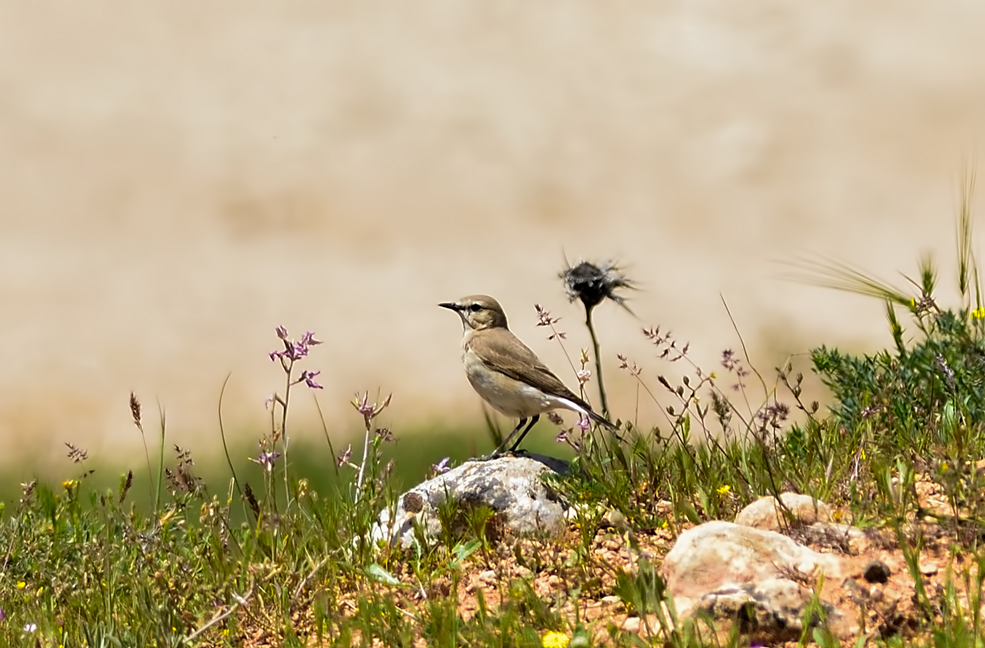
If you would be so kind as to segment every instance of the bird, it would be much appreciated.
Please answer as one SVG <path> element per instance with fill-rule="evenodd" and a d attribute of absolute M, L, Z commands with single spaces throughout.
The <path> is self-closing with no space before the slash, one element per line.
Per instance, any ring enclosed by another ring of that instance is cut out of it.
<path fill-rule="evenodd" d="M 541 414 L 558 409 L 565 409 L 577 412 L 614 431 L 616 426 L 592 410 L 588 403 L 568 389 L 560 379 L 519 339 L 509 330 L 506 315 L 498 301 L 487 295 L 469 295 L 453 302 L 443 302 L 438 305 L 456 312 L 462 320 L 464 332 L 462 347 L 465 373 L 474 390 L 493 408 L 504 415 L 520 419 L 519 423 L 487 459 L 502 456 L 507 446 L 509 454 L 515 452 L 528 432 L 537 422 Z M 515 441 L 510 447 L 510 442 L 518 435 Z"/>

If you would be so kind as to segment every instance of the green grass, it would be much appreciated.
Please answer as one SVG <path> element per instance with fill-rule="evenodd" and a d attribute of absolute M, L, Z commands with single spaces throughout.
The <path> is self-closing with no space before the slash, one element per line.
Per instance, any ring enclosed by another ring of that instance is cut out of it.
<path fill-rule="evenodd" d="M 630 545 L 712 519 L 727 519 L 759 496 L 791 490 L 808 493 L 846 511 L 847 522 L 887 530 L 903 552 L 920 612 L 905 633 L 886 628 L 868 637 L 875 645 L 982 646 L 980 607 L 985 565 L 980 539 L 985 528 L 985 479 L 972 463 L 985 455 L 985 326 L 967 208 L 959 217 L 958 284 L 962 302 L 949 309 L 935 302 L 936 270 L 926 261 L 910 290 L 899 290 L 843 265 L 814 266 L 823 283 L 875 296 L 885 303 L 890 341 L 885 351 L 860 356 L 819 345 L 811 354 L 812 367 L 831 392 L 830 409 L 801 401 L 801 375 L 789 366 L 761 375 L 742 353 L 726 353 L 715 373 L 695 366 L 679 384 L 639 371 L 631 358 L 619 360 L 667 415 L 647 429 L 623 424 L 624 444 L 600 434 L 569 432 L 569 450 L 553 441 L 542 423 L 528 449 L 573 456 L 572 474 L 552 481 L 578 511 L 569 533 L 552 539 L 504 539 L 486 509 L 441 512 L 465 520 L 434 542 L 405 549 L 374 545 L 368 538 L 376 516 L 444 454 L 460 460 L 494 445 L 486 430 L 392 443 L 376 423 L 388 401 L 381 396 L 352 403 L 364 430 L 343 462 L 338 441 L 288 445 L 290 395 L 317 375 L 296 371 L 317 340 L 282 337 L 285 351 L 274 354 L 284 372 L 284 391 L 273 406 L 272 426 L 259 445 L 226 447 L 228 459 L 199 470 L 187 453 L 168 447 L 166 429 L 145 430 L 138 400 L 133 401 L 134 421 L 147 442 L 147 460 L 131 469 L 100 465 L 75 448 L 63 476 L 30 480 L 6 495 L 0 518 L 0 646 L 322 645 L 541 646 L 548 631 L 584 647 L 603 636 L 611 646 L 741 644 L 740 637 L 714 637 L 702 623 L 675 625 L 657 558 L 640 558 L 630 570 L 607 562 L 596 549 L 600 539 L 625 538 Z M 919 473 L 940 485 L 954 514 L 937 516 L 953 550 L 972 557 L 970 568 L 950 574 L 943 592 L 929 591 L 919 566 L 924 537 L 909 521 L 922 515 L 913 485 Z M 642 620 L 652 633 L 647 639 L 586 613 L 605 596 Z M 652 328 L 645 332 L 663 362 L 688 363 L 687 347 Z M 476 589 L 467 615 L 458 596 L 481 573 L 492 587 Z M 800 644 L 837 645 L 835 639 L 820 629 L 804 633 Z M 537 574 L 558 575 L 561 585 L 549 591 L 538 589 Z"/>

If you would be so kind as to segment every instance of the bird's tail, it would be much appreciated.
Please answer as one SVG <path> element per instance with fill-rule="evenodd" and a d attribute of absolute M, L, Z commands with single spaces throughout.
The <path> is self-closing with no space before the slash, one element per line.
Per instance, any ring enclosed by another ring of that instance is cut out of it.
<path fill-rule="evenodd" d="M 587 413 L 591 420 L 608 429 L 614 438 L 621 442 L 626 441 L 618 432 L 618 427 L 597 413 L 589 409 Z"/>
<path fill-rule="evenodd" d="M 619 428 L 604 417 L 593 411 L 588 403 L 569 392 L 563 400 L 567 401 L 564 406 L 571 410 L 588 417 L 591 420 L 608 429 L 613 436 L 621 442 L 625 440 L 617 433 Z"/>
<path fill-rule="evenodd" d="M 618 430 L 617 426 L 616 426 L 605 418 L 593 411 L 589 409 L 587 412 L 588 416 L 594 421 L 610 430 L 614 431 Z"/>

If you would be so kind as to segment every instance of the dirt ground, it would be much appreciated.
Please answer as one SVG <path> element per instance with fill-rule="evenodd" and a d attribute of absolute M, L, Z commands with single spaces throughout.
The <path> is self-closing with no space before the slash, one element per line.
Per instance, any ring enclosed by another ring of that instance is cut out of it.
<path fill-rule="evenodd" d="M 954 529 L 963 527 L 946 503 L 945 489 L 925 475 L 919 475 L 914 488 L 925 516 L 910 517 L 903 530 L 911 554 L 917 537 L 921 538 L 917 566 L 926 599 L 921 599 L 894 530 L 884 526 L 868 527 L 860 535 L 831 542 L 837 535 L 815 535 L 808 541 L 804 526 L 781 531 L 816 551 L 838 555 L 847 567 L 845 575 L 826 579 L 816 574 L 796 573 L 806 597 L 815 591 L 839 612 L 832 614 L 831 629 L 854 644 L 861 637 L 919 639 L 942 624 L 941 603 L 951 587 L 952 605 L 969 613 L 980 600 L 972 585 L 977 574 L 975 560 Z M 492 611 L 500 606 L 511 582 L 526 581 L 541 601 L 565 600 L 552 606 L 572 626 L 582 623 L 597 645 L 612 645 L 610 632 L 638 633 L 645 637 L 662 636 L 659 616 L 629 609 L 616 593 L 618 573 L 636 573 L 643 561 L 657 571 L 677 540 L 670 528 L 647 529 L 630 535 L 611 527 L 599 528 L 589 548 L 590 559 L 572 559 L 573 551 L 582 544 L 581 532 L 574 523 L 557 537 L 536 539 L 507 536 L 493 541 L 491 554 L 469 558 L 456 582 L 449 573 L 427 583 L 433 597 L 456 596 L 461 619 L 469 621 L 480 607 L 480 597 Z M 420 580 L 410 565 L 397 559 L 390 566 L 404 586 L 388 588 L 400 608 L 412 615 L 422 603 Z M 250 647 L 278 645 L 278 637 L 258 615 L 242 614 L 242 634 L 237 640 Z M 776 634 L 777 628 L 752 632 L 746 636 L 751 645 L 797 647 L 800 629 Z M 310 609 L 298 612 L 294 624 L 302 635 L 310 633 L 310 645 L 322 645 L 313 637 Z M 732 624 L 722 618 L 715 625 L 720 643 L 726 643 Z M 356 594 L 346 596 L 340 610 L 347 615 L 357 610 Z M 883 578 L 866 577 L 867 570 L 876 563 L 886 572 Z M 848 520 L 851 511 L 841 507 L 833 509 L 834 518 Z M 694 528 L 691 522 L 678 521 L 679 532 Z M 707 626 L 700 626 L 706 638 L 715 635 Z M 671 502 L 662 502 L 665 511 L 672 511 Z M 930 613 L 923 606 L 923 600 L 930 601 Z M 576 584 L 579 595 L 570 597 Z M 427 645 L 422 637 L 415 645 Z"/>
<path fill-rule="evenodd" d="M 764 0 L 609 6 L 582 0 L 548 4 L 245 2 L 56 5 L 2 0 L 0 6 L 0 427 L 5 459 L 45 461 L 70 440 L 105 458 L 142 453 L 126 407 L 130 390 L 166 408 L 172 438 L 199 451 L 217 447 L 216 412 L 221 382 L 231 373 L 224 409 L 230 430 L 264 427 L 264 400 L 282 381 L 266 354 L 275 347 L 274 326 L 315 331 L 324 341 L 306 366 L 322 370 L 320 402 L 332 429 L 358 425 L 348 401 L 356 390 L 395 392 L 390 422 L 396 430 L 481 422 L 479 403 L 460 373 L 458 321 L 435 302 L 483 291 L 501 299 L 518 334 L 567 379 L 565 355 L 535 325 L 535 302 L 562 317 L 572 355 L 588 344 L 578 309 L 567 304 L 556 276 L 567 258 L 619 259 L 642 288 L 631 297 L 638 321 L 613 307 L 599 308 L 598 320 L 616 414 L 633 418 L 637 389 L 617 370 L 616 353 L 628 354 L 653 378 L 661 369 L 638 330 L 642 324 L 671 328 L 710 372 L 721 350 L 738 344 L 720 301 L 723 294 L 763 370 L 820 342 L 872 349 L 888 340 L 879 303 L 782 280 L 787 260 L 811 254 L 841 258 L 893 278 L 896 270 L 913 271 L 923 250 L 950 262 L 962 169 L 974 158 L 985 121 L 985 6 L 967 2 L 941 6 L 915 1 L 796 5 Z M 639 420 L 657 422 L 656 406 L 641 402 Z M 299 398 L 297 416 L 313 420 L 314 405 Z M 941 283 L 952 288 L 952 265 L 944 263 Z"/>

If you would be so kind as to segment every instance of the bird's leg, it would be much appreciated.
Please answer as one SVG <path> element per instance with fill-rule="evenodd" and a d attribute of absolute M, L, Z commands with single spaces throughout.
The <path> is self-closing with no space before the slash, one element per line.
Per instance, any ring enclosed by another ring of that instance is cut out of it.
<path fill-rule="evenodd" d="M 531 419 L 529 423 L 520 435 L 519 437 L 510 448 L 509 451 L 511 453 L 516 452 L 518 447 L 523 439 L 533 426 L 537 423 L 539 419 L 539 415 L 534 415 Z M 506 443 L 504 441 L 504 446 Z"/>
<path fill-rule="evenodd" d="M 510 442 L 517 434 L 528 420 L 527 418 L 521 418 L 518 424 L 496 449 L 492 453 L 481 458 L 481 460 L 489 460 L 497 458 L 504 454 L 504 449 L 508 446 Z"/>

